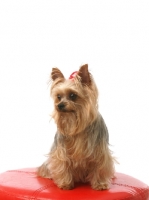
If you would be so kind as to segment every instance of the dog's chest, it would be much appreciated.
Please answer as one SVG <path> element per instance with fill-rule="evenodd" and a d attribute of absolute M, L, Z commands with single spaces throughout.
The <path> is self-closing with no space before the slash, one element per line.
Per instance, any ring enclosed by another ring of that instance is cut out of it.
<path fill-rule="evenodd" d="M 89 156 L 89 155 L 91 151 L 91 142 L 89 138 L 84 134 L 79 134 L 77 135 L 66 139 L 64 144 L 66 151 L 67 156 L 72 159 L 78 161 L 76 160 L 84 159 Z"/>

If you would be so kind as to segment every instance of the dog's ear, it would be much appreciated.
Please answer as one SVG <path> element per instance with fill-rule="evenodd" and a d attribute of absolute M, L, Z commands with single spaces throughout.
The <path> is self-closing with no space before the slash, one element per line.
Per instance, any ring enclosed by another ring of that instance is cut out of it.
<path fill-rule="evenodd" d="M 57 68 L 52 68 L 51 77 L 54 82 L 57 78 L 64 79 L 64 76 L 61 71 Z"/>
<path fill-rule="evenodd" d="M 84 64 L 86 65 L 81 66 L 78 72 L 78 74 L 81 78 L 81 80 L 82 84 L 89 85 L 90 85 L 91 81 L 90 72 L 89 74 L 88 68 L 88 64 Z"/>

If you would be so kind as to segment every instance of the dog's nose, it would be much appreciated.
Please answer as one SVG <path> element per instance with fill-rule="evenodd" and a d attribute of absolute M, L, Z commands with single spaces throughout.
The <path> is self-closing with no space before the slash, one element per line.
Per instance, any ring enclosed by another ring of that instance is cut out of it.
<path fill-rule="evenodd" d="M 63 103 L 59 103 L 58 105 L 58 109 L 61 111 L 65 108 L 65 104 Z"/>

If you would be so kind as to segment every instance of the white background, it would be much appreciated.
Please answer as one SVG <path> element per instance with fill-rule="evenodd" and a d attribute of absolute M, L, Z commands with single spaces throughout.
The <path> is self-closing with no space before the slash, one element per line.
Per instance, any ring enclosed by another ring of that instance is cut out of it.
<path fill-rule="evenodd" d="M 91 0 L 60 1 L 54 0 L 1 0 L 0 3 L 0 172 L 13 169 L 39 166 L 45 159 L 45 155 L 50 149 L 56 129 L 54 122 L 50 120 L 50 116 L 53 106 L 49 94 L 48 79 L 53 66 L 59 67 L 66 77 L 78 69 L 81 64 L 88 63 L 89 68 L 95 79 L 100 92 L 99 105 L 99 109 L 104 118 L 109 130 L 111 147 L 120 164 L 115 166 L 117 171 L 131 175 L 149 184 L 149 0 L 108 0 L 110 1 Z"/>

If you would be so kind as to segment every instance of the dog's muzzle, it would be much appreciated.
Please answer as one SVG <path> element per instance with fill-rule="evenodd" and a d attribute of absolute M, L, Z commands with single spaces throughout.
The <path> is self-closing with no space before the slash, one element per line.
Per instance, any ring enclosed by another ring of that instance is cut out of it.
<path fill-rule="evenodd" d="M 65 111 L 65 104 L 62 102 L 58 104 L 57 107 L 59 111 Z"/>

